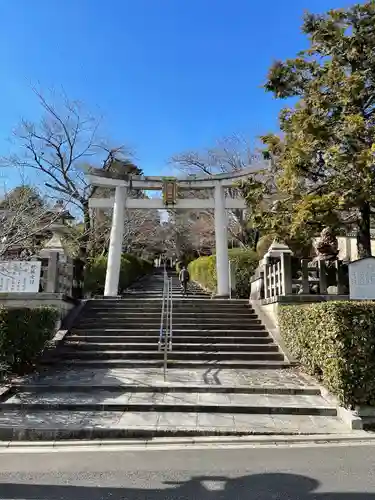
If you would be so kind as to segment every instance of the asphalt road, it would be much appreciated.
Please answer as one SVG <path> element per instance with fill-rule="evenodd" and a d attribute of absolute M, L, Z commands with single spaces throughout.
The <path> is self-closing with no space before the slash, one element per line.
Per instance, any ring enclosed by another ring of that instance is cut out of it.
<path fill-rule="evenodd" d="M 145 451 L 87 452 L 66 452 L 38 454 L 0 454 L 0 499 L 35 500 L 172 500 L 238 500 L 375 500 L 375 446 L 331 447 L 218 450 Z"/>

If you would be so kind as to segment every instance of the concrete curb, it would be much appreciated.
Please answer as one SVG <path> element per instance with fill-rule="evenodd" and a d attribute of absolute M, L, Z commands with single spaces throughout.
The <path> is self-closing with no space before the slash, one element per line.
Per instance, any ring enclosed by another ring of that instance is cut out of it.
<path fill-rule="evenodd" d="M 329 392 L 325 387 L 321 386 L 321 394 L 324 399 L 331 403 L 336 405 L 337 411 L 337 416 L 352 430 L 359 431 L 363 430 L 363 422 L 362 418 L 357 415 L 352 411 L 345 408 L 340 405 L 338 399 Z"/>
<path fill-rule="evenodd" d="M 275 435 L 236 437 L 220 437 L 216 436 L 208 437 L 172 438 L 136 439 L 104 440 L 77 440 L 36 442 L 20 441 L 0 441 L 0 452 L 17 452 L 38 451 L 42 452 L 53 451 L 76 451 L 106 449 L 119 450 L 130 449 L 176 449 L 204 447 L 232 447 L 236 448 L 245 447 L 280 446 L 306 446 L 339 445 L 375 445 L 375 434 L 370 434 L 364 431 L 355 431 L 355 433 L 347 434 L 295 435 L 288 436 L 282 435 Z"/>

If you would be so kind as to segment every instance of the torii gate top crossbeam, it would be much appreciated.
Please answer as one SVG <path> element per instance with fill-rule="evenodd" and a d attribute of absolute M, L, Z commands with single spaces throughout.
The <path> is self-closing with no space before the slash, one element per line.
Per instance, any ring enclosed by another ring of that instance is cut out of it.
<path fill-rule="evenodd" d="M 116 186 L 131 187 L 134 189 L 151 190 L 162 190 L 165 180 L 162 176 L 133 176 L 130 174 L 120 174 L 116 172 L 110 172 L 100 169 L 88 168 L 87 179 L 93 185 L 107 187 L 118 187 Z M 246 179 L 249 175 L 268 168 L 267 163 L 257 163 L 246 169 L 237 172 L 218 174 L 213 175 L 209 178 L 202 176 L 192 176 L 182 179 L 176 179 L 179 189 L 201 189 L 214 188 L 218 183 L 223 187 L 233 187 L 236 183 L 242 179 Z"/>

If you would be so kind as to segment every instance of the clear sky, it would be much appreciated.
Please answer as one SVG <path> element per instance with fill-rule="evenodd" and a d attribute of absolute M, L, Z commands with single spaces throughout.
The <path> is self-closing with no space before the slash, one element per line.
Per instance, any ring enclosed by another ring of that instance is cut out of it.
<path fill-rule="evenodd" d="M 5 140 L 22 116 L 36 120 L 40 112 L 29 86 L 39 83 L 42 88 L 63 86 L 70 98 L 83 100 L 90 110 L 104 115 L 104 134 L 116 144 L 127 144 L 136 149 L 137 161 L 148 175 L 165 173 L 165 163 L 172 154 L 186 150 L 210 147 L 218 138 L 238 133 L 254 142 L 259 135 L 277 127 L 277 115 L 281 105 L 261 88 L 268 68 L 274 59 L 291 57 L 307 43 L 299 31 L 304 9 L 320 12 L 353 3 L 343 0 L 105 0 L 0 0 L 0 155 L 8 152 L 9 145 Z"/>

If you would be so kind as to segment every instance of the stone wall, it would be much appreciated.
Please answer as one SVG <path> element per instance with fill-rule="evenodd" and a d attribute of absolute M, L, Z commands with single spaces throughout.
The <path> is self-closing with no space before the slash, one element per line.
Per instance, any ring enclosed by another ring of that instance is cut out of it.
<path fill-rule="evenodd" d="M 0 293 L 0 305 L 9 308 L 22 308 L 53 307 L 59 311 L 59 316 L 60 318 L 57 325 L 57 329 L 59 329 L 62 321 L 68 314 L 71 310 L 79 304 L 79 301 L 70 298 L 58 293 L 16 293 Z"/>

